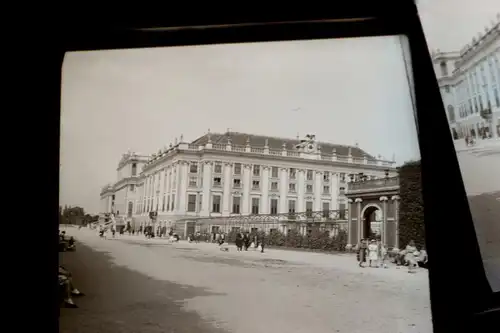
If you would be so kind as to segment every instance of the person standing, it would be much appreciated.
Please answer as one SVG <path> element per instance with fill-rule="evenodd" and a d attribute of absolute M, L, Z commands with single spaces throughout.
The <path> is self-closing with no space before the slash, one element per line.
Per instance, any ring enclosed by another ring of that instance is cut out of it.
<path fill-rule="evenodd" d="M 362 238 L 358 248 L 358 256 L 359 266 L 363 268 L 365 267 L 363 265 L 366 261 L 366 257 L 368 248 L 367 247 L 366 241 L 363 239 Z"/>
<path fill-rule="evenodd" d="M 408 264 L 408 268 L 409 268 L 408 272 L 411 273 L 415 272 L 416 266 L 418 266 L 416 259 L 416 255 L 417 257 L 419 255 L 417 249 L 413 240 L 410 240 L 405 250 L 406 252 L 405 256 L 405 260 Z"/>
<path fill-rule="evenodd" d="M 368 254 L 369 263 L 369 267 L 372 267 L 372 261 L 376 266 L 374 267 L 378 267 L 377 263 L 379 258 L 378 255 L 379 247 L 376 241 L 377 240 L 372 239 L 369 246 L 368 245 L 369 256 Z"/>

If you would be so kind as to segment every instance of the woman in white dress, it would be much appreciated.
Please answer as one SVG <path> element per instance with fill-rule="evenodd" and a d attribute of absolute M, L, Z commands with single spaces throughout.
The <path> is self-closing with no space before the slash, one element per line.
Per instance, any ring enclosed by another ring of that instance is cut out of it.
<path fill-rule="evenodd" d="M 371 240 L 369 247 L 368 245 L 368 250 L 369 254 L 368 255 L 369 264 L 370 268 L 372 265 L 372 261 L 375 265 L 375 267 L 378 267 L 377 263 L 378 261 L 378 252 L 379 248 L 376 241 L 375 240 Z"/>

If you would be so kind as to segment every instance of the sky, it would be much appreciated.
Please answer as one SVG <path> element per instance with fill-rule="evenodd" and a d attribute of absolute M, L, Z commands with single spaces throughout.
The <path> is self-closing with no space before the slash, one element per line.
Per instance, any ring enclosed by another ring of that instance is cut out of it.
<path fill-rule="evenodd" d="M 190 142 L 210 130 L 214 132 L 234 131 L 292 138 L 314 133 L 319 141 L 359 146 L 372 155 L 394 156 L 399 164 L 419 157 L 415 125 L 399 37 L 378 37 L 353 39 L 263 43 L 67 53 L 63 62 L 61 92 L 61 140 L 60 205 L 83 206 L 90 214 L 99 212 L 99 192 L 104 185 L 115 181 L 117 163 L 127 150 L 150 154 L 171 143 L 182 134 Z M 431 21 L 429 44 L 437 44 L 441 50 L 461 47 L 469 38 L 443 38 L 443 22 L 434 17 L 441 13 L 439 5 L 432 6 L 429 1 L 421 1 L 423 25 Z M 478 12 L 475 20 L 468 20 L 470 37 L 494 15 L 482 15 Z M 437 2 L 452 3 L 448 1 L 433 0 Z"/>

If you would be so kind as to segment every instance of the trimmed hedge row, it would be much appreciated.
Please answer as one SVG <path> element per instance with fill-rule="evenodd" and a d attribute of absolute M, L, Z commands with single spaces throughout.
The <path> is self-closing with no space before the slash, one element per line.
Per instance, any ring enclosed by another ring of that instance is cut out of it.
<path fill-rule="evenodd" d="M 290 230 L 286 235 L 279 231 L 273 231 L 267 235 L 263 231 L 253 232 L 249 233 L 251 242 L 256 235 L 259 240 L 264 239 L 264 243 L 266 247 L 275 247 L 296 248 L 327 251 L 344 251 L 347 244 L 347 233 L 344 231 L 340 231 L 336 236 L 331 237 L 328 231 L 324 231 L 314 230 L 310 233 L 306 235 L 302 235 L 298 230 Z M 234 243 L 236 239 L 236 236 L 239 231 L 232 231 L 228 233 L 227 240 L 230 243 Z"/>
<path fill-rule="evenodd" d="M 424 205 L 423 204 L 422 192 L 421 165 L 420 161 L 407 162 L 399 168 L 400 195 L 399 220 L 399 243 L 401 247 L 405 247 L 410 240 L 414 240 L 416 244 L 419 248 L 425 245 Z"/>

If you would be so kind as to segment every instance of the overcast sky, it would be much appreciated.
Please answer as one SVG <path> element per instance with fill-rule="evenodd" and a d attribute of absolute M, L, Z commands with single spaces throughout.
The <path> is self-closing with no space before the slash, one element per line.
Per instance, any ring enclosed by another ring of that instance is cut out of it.
<path fill-rule="evenodd" d="M 308 133 L 316 134 L 318 140 L 341 144 L 359 144 L 361 148 L 374 155 L 381 154 L 388 158 L 395 154 L 398 164 L 419 156 L 411 104 L 399 39 L 394 37 L 354 39 L 145 49 L 68 53 L 63 63 L 62 84 L 60 201 L 62 205 L 80 205 L 93 214 L 99 212 L 99 193 L 102 186 L 116 180 L 116 168 L 121 155 L 129 149 L 148 154 L 155 152 L 183 134 L 185 139 L 191 141 L 204 134 L 210 128 L 212 132 L 223 132 L 228 128 L 234 131 L 293 138 Z M 460 38 L 428 37 L 430 46 L 438 43 L 440 49 L 458 48 L 470 38 Z M 439 14 L 439 5 L 429 11 L 429 4 L 422 3 L 424 24 L 437 20 L 432 15 Z M 494 15 L 483 15 L 484 19 L 475 24 L 470 19 L 470 37 Z M 433 26 L 432 31 L 438 36 L 442 36 L 441 30 Z M 450 20 L 445 24 L 439 19 L 439 26 L 450 27 Z M 452 39 L 456 40 L 456 47 L 451 44 Z M 435 0 L 431 2 L 452 2 Z"/>

